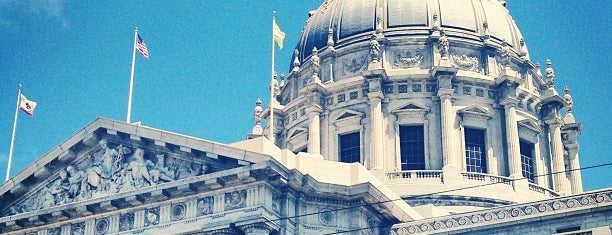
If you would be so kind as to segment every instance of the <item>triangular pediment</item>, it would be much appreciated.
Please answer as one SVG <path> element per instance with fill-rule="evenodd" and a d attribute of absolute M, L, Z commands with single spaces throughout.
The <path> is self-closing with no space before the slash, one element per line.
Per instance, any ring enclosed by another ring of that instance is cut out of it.
<path fill-rule="evenodd" d="M 429 108 L 425 105 L 417 102 L 411 101 L 410 101 L 400 105 L 398 108 L 392 110 L 393 113 L 410 112 L 428 112 L 429 110 Z"/>
<path fill-rule="evenodd" d="M 541 129 L 538 123 L 530 119 L 524 119 L 520 121 L 519 120 L 518 125 L 521 127 L 523 127 L 533 131 L 537 133 L 541 133 Z"/>
<path fill-rule="evenodd" d="M 147 127 L 99 118 L 43 156 L 11 179 L 0 186 L 0 217 L 82 202 L 107 198 L 115 198 L 120 195 L 148 189 L 152 190 L 163 185 L 207 175 L 211 175 L 269 160 L 268 156 L 262 154 L 248 153 L 243 150 L 226 145 Z"/>
<path fill-rule="evenodd" d="M 338 121 L 340 121 L 344 119 L 354 118 L 356 117 L 360 118 L 363 117 L 363 113 L 351 110 L 345 110 L 344 112 L 337 116 L 338 117 L 333 120 Z"/>
<path fill-rule="evenodd" d="M 471 106 L 469 106 L 465 108 L 458 110 L 458 113 L 461 114 L 465 114 L 481 116 L 490 118 L 491 116 L 492 118 L 492 114 L 490 111 L 483 107 L 475 105 Z"/>
<path fill-rule="evenodd" d="M 298 127 L 299 128 L 296 128 L 289 133 L 288 138 L 290 139 L 305 133 L 307 133 L 307 129 Z"/>

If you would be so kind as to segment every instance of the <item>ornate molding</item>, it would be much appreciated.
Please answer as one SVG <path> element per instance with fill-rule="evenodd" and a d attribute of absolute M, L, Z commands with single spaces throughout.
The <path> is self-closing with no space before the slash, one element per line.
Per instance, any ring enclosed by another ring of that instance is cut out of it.
<path fill-rule="evenodd" d="M 441 233 L 445 231 L 457 230 L 467 228 L 489 225 L 493 223 L 497 224 L 501 224 L 505 222 L 515 221 L 518 219 L 524 219 L 562 213 L 576 210 L 603 206 L 612 204 L 612 190 L 610 190 L 589 193 L 549 200 L 510 206 L 506 206 L 493 209 L 480 211 L 469 213 L 434 218 L 395 225 L 391 230 L 390 234 L 394 235 L 403 234 L 422 234 Z"/>

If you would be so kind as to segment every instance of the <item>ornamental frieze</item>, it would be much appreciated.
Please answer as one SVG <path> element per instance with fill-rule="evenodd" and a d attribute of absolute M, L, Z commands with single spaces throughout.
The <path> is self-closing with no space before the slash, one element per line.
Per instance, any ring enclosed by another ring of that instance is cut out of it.
<path fill-rule="evenodd" d="M 424 58 L 421 52 L 419 51 L 412 53 L 408 51 L 404 52 L 399 51 L 395 51 L 393 57 L 393 62 L 395 66 L 402 68 L 412 68 L 419 67 L 421 64 Z"/>
<path fill-rule="evenodd" d="M 141 188 L 201 175 L 209 171 L 209 165 L 201 164 L 167 156 L 163 153 L 150 153 L 141 148 L 127 147 L 120 144 L 110 144 L 104 139 L 99 141 L 98 150 L 87 156 L 85 160 L 79 163 L 69 165 L 64 168 L 44 187 L 24 201 L 10 208 L 10 214 L 15 214 L 53 207 L 64 204 L 93 198 L 97 198 L 134 190 Z"/>
<path fill-rule="evenodd" d="M 479 60 L 477 56 L 460 55 L 451 54 L 450 57 L 452 62 L 454 66 L 460 69 L 469 71 L 478 72 L 480 71 L 479 62 Z"/>

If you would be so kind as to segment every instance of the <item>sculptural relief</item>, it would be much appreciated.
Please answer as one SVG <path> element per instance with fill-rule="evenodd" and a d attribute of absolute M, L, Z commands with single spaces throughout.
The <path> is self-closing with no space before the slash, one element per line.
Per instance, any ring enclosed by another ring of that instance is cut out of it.
<path fill-rule="evenodd" d="M 225 201 L 224 199 L 225 205 L 225 210 L 230 210 L 244 208 L 246 205 L 246 199 L 247 195 L 246 190 L 238 190 L 240 191 L 236 191 L 229 193 L 225 193 Z"/>
<path fill-rule="evenodd" d="M 413 56 L 410 51 L 403 52 L 399 51 L 395 51 L 394 54 L 394 65 L 399 67 L 406 68 L 411 68 L 418 67 L 422 64 L 423 56 L 420 51 L 415 52 Z"/>
<path fill-rule="evenodd" d="M 112 146 L 105 140 L 100 140 L 99 149 L 92 153 L 86 160 L 76 164 L 70 165 L 63 169 L 59 170 L 54 179 L 52 178 L 47 185 L 39 190 L 24 201 L 10 208 L 10 214 L 16 214 L 55 206 L 76 201 L 106 196 L 117 193 L 125 192 L 144 187 L 200 175 L 207 173 L 210 169 L 209 164 L 200 164 L 168 156 L 162 153 L 147 155 L 144 149 L 138 148 L 134 149 L 119 145 Z"/>
<path fill-rule="evenodd" d="M 213 197 L 204 197 L 206 198 L 202 198 L 198 199 L 197 206 L 197 215 L 199 216 L 211 214 L 213 213 L 214 200 Z"/>
<path fill-rule="evenodd" d="M 474 56 L 461 55 L 457 55 L 451 54 L 451 56 L 450 57 L 454 66 L 463 70 L 466 70 L 475 72 L 479 72 L 480 68 L 479 67 L 479 61 L 478 57 Z"/>
<path fill-rule="evenodd" d="M 343 66 L 342 75 L 343 76 L 354 74 L 359 72 L 363 70 L 364 66 L 366 63 L 366 57 L 364 56 L 351 56 L 351 58 L 342 61 Z"/>

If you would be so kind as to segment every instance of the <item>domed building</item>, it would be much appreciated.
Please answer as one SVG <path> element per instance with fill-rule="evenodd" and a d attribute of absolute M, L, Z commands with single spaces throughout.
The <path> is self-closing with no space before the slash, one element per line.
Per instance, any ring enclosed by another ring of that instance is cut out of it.
<path fill-rule="evenodd" d="M 544 77 L 539 64 L 530 61 L 527 45 L 503 1 L 491 0 L 430 1 L 392 0 L 355 2 L 345 1 L 325 1 L 316 11 L 311 11 L 296 48 L 289 74 L 276 96 L 274 138 L 277 146 L 295 151 L 324 155 L 326 160 L 351 163 L 359 162 L 412 205 L 435 204 L 456 212 L 548 198 L 582 192 L 576 139 L 561 138 L 580 135 L 581 125 L 571 117 L 571 95 L 563 98 L 554 90 L 555 76 L 551 61 L 546 61 Z M 456 188 L 486 184 L 486 186 L 462 190 Z M 565 108 L 568 116 L 564 121 L 560 111 Z M 441 194 L 427 195 L 439 191 L 449 191 Z M 568 170 L 567 174 L 550 174 Z"/>
<path fill-rule="evenodd" d="M 543 68 L 530 60 L 526 43 L 502 0 L 325 0 L 319 8 L 309 13 L 286 77 L 272 77 L 268 108 L 258 98 L 254 111 L 255 125 L 246 140 L 227 145 L 141 125 L 102 118 L 96 119 L 0 186 L 0 234 L 235 234 L 240 235 L 345 234 L 611 234 L 612 188 L 582 193 L 577 139 L 583 129 L 572 113 L 573 100 L 566 86 L 562 96 L 554 89 L 555 75 L 552 63 L 548 60 Z"/>

